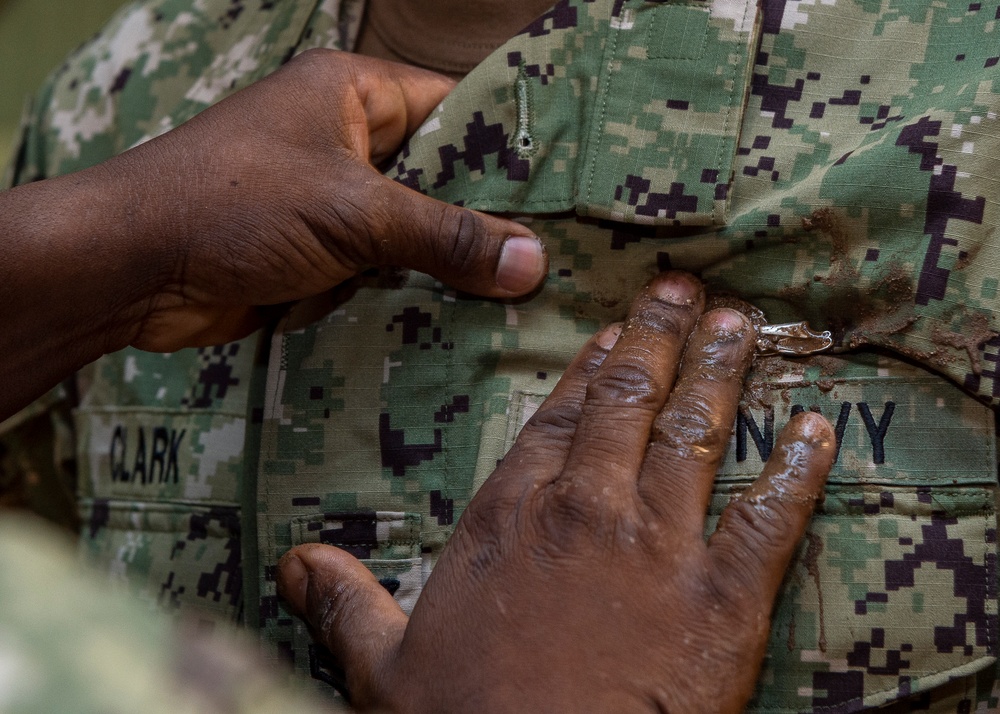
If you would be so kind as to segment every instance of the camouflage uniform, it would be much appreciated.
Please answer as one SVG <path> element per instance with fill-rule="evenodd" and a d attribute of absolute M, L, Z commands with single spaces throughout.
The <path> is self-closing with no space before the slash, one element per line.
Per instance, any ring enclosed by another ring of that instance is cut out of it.
<path fill-rule="evenodd" d="M 994 235 L 1000 195 L 988 163 L 1000 147 L 998 3 L 848 0 L 685 1 L 567 0 L 559 3 L 480 65 L 429 118 L 387 172 L 400 182 L 445 201 L 522 216 L 548 246 L 552 268 L 546 286 L 532 299 L 505 303 L 458 294 L 424 275 L 390 270 L 363 275 L 328 296 L 297 305 L 269 339 L 165 357 L 129 351 L 101 359 L 75 413 L 86 553 L 141 594 L 177 608 L 237 618 L 240 601 L 274 653 L 322 683 L 336 679 L 304 628 L 287 615 L 274 594 L 274 563 L 293 544 L 317 540 L 342 546 L 362 558 L 405 606 L 411 606 L 461 512 L 583 341 L 601 324 L 622 317 L 633 294 L 657 271 L 671 267 L 697 271 L 720 302 L 749 301 L 774 322 L 804 320 L 835 335 L 835 353 L 802 360 L 758 359 L 716 488 L 709 526 L 731 496 L 753 480 L 784 421 L 801 408 L 822 411 L 835 426 L 840 450 L 826 496 L 802 544 L 777 606 L 769 651 L 750 712 L 846 712 L 886 704 L 901 711 L 998 711 L 996 541 L 997 460 L 994 409 L 1000 402 L 1000 244 Z M 160 0 L 136 3 L 49 83 L 26 130 L 17 181 L 74 170 L 178 124 L 202 107 L 276 68 L 283 59 L 310 46 L 352 47 L 362 9 L 358 2 L 241 2 L 237 0 Z M 242 537 L 243 593 L 236 552 Z"/>
<path fill-rule="evenodd" d="M 135 600 L 110 596 L 105 584 L 82 570 L 69 547 L 35 520 L 6 514 L 0 524 L 0 603 L 0 710 L 8 714 L 50 714 L 61 711 L 76 714 L 112 714 L 137 711 L 146 714 L 224 713 L 271 714 L 292 711 L 308 714 L 329 710 L 285 684 L 246 644 L 214 636 L 208 638 L 195 627 L 178 628 Z"/>

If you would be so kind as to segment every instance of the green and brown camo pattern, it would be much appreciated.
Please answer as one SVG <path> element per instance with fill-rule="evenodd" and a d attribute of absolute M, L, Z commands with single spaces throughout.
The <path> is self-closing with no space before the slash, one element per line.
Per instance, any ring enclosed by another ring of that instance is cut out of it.
<path fill-rule="evenodd" d="M 167 356 L 127 351 L 99 361 L 75 413 L 85 553 L 145 599 L 200 617 L 246 620 L 260 627 L 271 651 L 326 687 L 337 675 L 274 596 L 274 563 L 294 543 L 318 540 L 343 546 L 368 562 L 385 585 L 409 608 L 466 504 L 586 338 L 605 322 L 622 318 L 633 295 L 659 269 L 680 268 L 698 272 L 718 299 L 750 301 L 775 322 L 802 320 L 834 334 L 837 354 L 796 361 L 768 357 L 757 362 L 718 482 L 709 520 L 757 474 L 779 428 L 798 409 L 820 410 L 835 424 L 841 449 L 827 495 L 789 573 L 775 613 L 771 644 L 751 712 L 849 712 L 884 704 L 892 711 L 997 711 L 996 446 L 993 408 L 1000 403 L 1000 242 L 994 232 L 1000 190 L 990 163 L 1000 149 L 998 3 L 896 0 L 790 0 L 689 2 L 561 1 L 483 63 L 438 108 L 387 170 L 391 178 L 443 200 L 519 216 L 545 241 L 552 262 L 549 280 L 537 296 L 512 303 L 478 300 L 422 276 L 398 271 L 365 274 L 329 296 L 295 307 L 266 345 L 254 341 Z M 11 180 L 21 182 L 82 168 L 168 129 L 310 46 L 352 48 L 364 6 L 358 2 L 160 0 L 134 3 L 56 73 L 37 99 Z"/>

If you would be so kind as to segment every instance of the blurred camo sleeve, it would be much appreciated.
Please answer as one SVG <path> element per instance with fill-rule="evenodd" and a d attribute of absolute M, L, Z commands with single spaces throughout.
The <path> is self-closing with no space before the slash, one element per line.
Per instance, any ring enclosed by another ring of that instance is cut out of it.
<path fill-rule="evenodd" d="M 189 712 L 245 712 L 255 714 L 275 712 L 328 712 L 295 688 L 288 674 L 268 669 L 248 642 L 217 629 L 210 634 L 191 626 L 177 628 L 175 622 L 123 594 L 114 593 L 82 569 L 74 557 L 72 547 L 39 520 L 6 512 L 0 518 L 0 671 L 0 711 L 15 714 L 63 712 L 89 713 L 142 712 L 146 714 Z"/>

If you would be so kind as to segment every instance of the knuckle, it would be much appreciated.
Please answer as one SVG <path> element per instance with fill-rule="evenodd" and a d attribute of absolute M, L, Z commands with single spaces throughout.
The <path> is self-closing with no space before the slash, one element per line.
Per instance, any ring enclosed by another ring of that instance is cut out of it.
<path fill-rule="evenodd" d="M 741 597 L 747 593 L 758 593 L 763 585 L 774 573 L 780 559 L 776 558 L 786 544 L 789 534 L 785 525 L 785 514 L 779 511 L 762 509 L 759 504 L 737 499 L 729 504 L 725 513 L 722 525 L 731 537 L 713 544 L 724 552 L 719 553 L 727 567 L 717 573 L 724 591 L 730 597 Z"/>
<path fill-rule="evenodd" d="M 318 48 L 312 48 L 299 53 L 287 63 L 294 66 L 302 66 L 306 68 L 314 68 L 319 65 L 325 66 L 328 61 L 329 50 Z"/>
<path fill-rule="evenodd" d="M 759 572 L 755 570 L 755 565 L 746 559 L 738 560 L 733 558 L 728 561 L 726 569 L 716 568 L 708 574 L 709 588 L 712 594 L 710 599 L 719 606 L 717 623 L 743 632 L 733 632 L 737 639 L 742 639 L 753 634 L 746 631 L 747 619 L 761 610 L 760 583 Z"/>
<path fill-rule="evenodd" d="M 448 545 L 454 556 L 465 563 L 465 574 L 471 581 L 482 582 L 495 575 L 497 570 L 517 557 L 524 550 L 524 546 L 534 540 L 535 528 L 531 505 L 532 496 L 489 487 L 488 481 L 462 516 L 458 526 Z"/>
<path fill-rule="evenodd" d="M 339 92 L 342 91 L 342 83 L 346 81 L 351 71 L 351 61 L 346 61 L 332 50 L 321 48 L 311 48 L 296 55 L 285 64 L 284 71 L 295 73 L 301 81 L 311 84 L 316 82 L 322 77 L 324 86 L 331 80 L 335 81 L 333 87 Z"/>
<path fill-rule="evenodd" d="M 720 453 L 728 441 L 730 429 L 728 425 L 723 425 L 715 411 L 702 400 L 680 400 L 678 404 L 672 406 L 657 417 L 652 430 L 651 441 L 667 448 L 695 457 L 702 455 L 713 455 Z"/>
<path fill-rule="evenodd" d="M 472 272 L 478 268 L 483 255 L 483 247 L 487 242 L 487 232 L 483 219 L 467 209 L 450 208 L 442 212 L 439 223 L 439 234 L 442 238 L 440 257 L 446 264 L 463 273 Z"/>
<path fill-rule="evenodd" d="M 598 439 L 588 439 L 588 464 L 577 464 L 572 473 L 565 472 L 543 490 L 539 503 L 539 512 L 544 514 L 546 536 L 554 538 L 557 544 L 576 539 L 606 541 L 619 527 L 622 514 L 630 511 L 634 504 L 616 483 L 617 478 L 610 478 L 621 468 L 617 464 L 622 458 L 617 452 L 620 448 L 620 442 L 613 433 L 605 433 Z"/>
<path fill-rule="evenodd" d="M 738 498 L 728 504 L 730 521 L 727 527 L 736 530 L 747 551 L 751 552 L 756 556 L 762 558 L 783 542 L 786 534 L 784 525 L 787 519 L 783 508 L 777 503 L 769 501 L 752 502 Z"/>
<path fill-rule="evenodd" d="M 695 447 L 710 451 L 721 449 L 729 438 L 729 425 L 723 425 L 720 421 L 717 413 L 701 399 L 680 401 L 659 414 L 653 425 L 652 440 L 661 442 L 669 446 L 684 447 L 688 448 Z"/>
<path fill-rule="evenodd" d="M 658 333 L 679 338 L 686 338 L 692 326 L 694 313 L 690 306 L 681 306 L 668 302 L 664 299 L 652 294 L 639 311 L 630 321 L 630 327 L 650 329 Z"/>
<path fill-rule="evenodd" d="M 579 404 L 557 403 L 550 406 L 543 406 L 526 424 L 523 431 L 537 434 L 542 437 L 557 439 L 572 438 L 580 419 L 581 411 Z"/>
<path fill-rule="evenodd" d="M 464 517 L 466 522 L 464 529 L 474 540 L 487 538 L 504 531 L 511 515 L 517 512 L 517 501 L 494 489 L 484 493 L 467 511 Z"/>
<path fill-rule="evenodd" d="M 370 219 L 366 204 L 362 198 L 347 193 L 337 201 L 326 206 L 318 222 L 317 233 L 330 235 L 332 239 L 324 240 L 324 246 L 328 252 L 341 262 L 355 268 L 364 265 L 384 265 L 391 257 L 391 251 L 383 240 L 376 221 Z"/>
<path fill-rule="evenodd" d="M 641 359 L 635 354 L 624 356 L 612 365 L 605 364 L 605 369 L 600 370 L 587 387 L 586 402 L 592 405 L 627 405 L 645 408 L 658 408 L 661 395 L 659 381 L 650 369 L 648 362 Z"/>
<path fill-rule="evenodd" d="M 596 523 L 600 520 L 603 509 L 599 498 L 594 494 L 583 494 L 577 488 L 555 488 L 548 498 L 546 517 L 543 521 L 544 536 L 555 544 L 564 544 L 572 541 L 583 535 L 593 533 Z"/>
<path fill-rule="evenodd" d="M 752 560 L 739 553 L 740 559 L 735 554 L 727 560 L 725 568 L 720 568 L 713 570 L 710 577 L 712 583 L 713 599 L 729 612 L 741 612 L 746 608 L 756 605 L 757 594 L 759 589 L 759 575 Z"/>

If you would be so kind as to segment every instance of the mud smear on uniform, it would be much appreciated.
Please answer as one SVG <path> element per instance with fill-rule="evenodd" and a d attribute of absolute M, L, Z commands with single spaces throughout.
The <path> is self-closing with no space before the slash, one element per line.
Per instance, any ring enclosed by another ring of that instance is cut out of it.
<path fill-rule="evenodd" d="M 942 345 L 965 351 L 969 358 L 972 372 L 978 376 L 982 374 L 982 365 L 980 355 L 980 350 L 983 345 L 994 338 L 999 333 L 992 329 L 986 315 L 982 313 L 975 313 L 965 322 L 965 333 L 959 333 L 946 330 L 936 325 L 931 334 L 931 340 L 938 345 Z"/>
<path fill-rule="evenodd" d="M 803 361 L 807 365 L 819 367 L 821 375 L 829 377 L 838 374 L 844 367 L 844 358 L 820 355 L 814 355 Z M 826 382 L 833 382 L 836 380 L 822 380 Z"/>
<path fill-rule="evenodd" d="M 611 277 L 606 277 L 595 282 L 593 286 L 593 299 L 605 308 L 611 309 L 624 302 L 627 310 L 628 304 L 638 292 L 642 290 L 641 283 L 637 285 L 636 279 L 626 275 L 619 275 Z"/>
<path fill-rule="evenodd" d="M 936 347 L 929 350 L 919 350 L 889 338 L 906 330 L 920 318 L 915 313 L 914 297 L 915 289 L 912 272 L 896 261 L 889 262 L 878 277 L 864 287 L 859 272 L 848 259 L 849 236 L 835 213 L 829 209 L 820 209 L 802 221 L 803 228 L 808 231 L 819 231 L 830 238 L 832 245 L 830 273 L 825 277 L 816 275 L 816 281 L 834 289 L 837 295 L 824 306 L 825 314 L 829 316 L 828 326 L 838 344 L 849 349 L 868 344 L 887 347 L 911 359 L 943 369 L 960 359 L 951 350 L 964 351 L 968 356 L 972 372 L 980 376 L 982 369 L 980 350 L 982 345 L 999 334 L 991 328 L 987 316 L 981 313 L 974 314 L 963 320 L 962 332 L 954 332 L 937 325 L 931 332 L 930 340 Z M 963 269 L 973 261 L 980 248 L 976 247 L 960 259 L 956 269 Z M 802 287 L 789 288 L 787 297 L 801 297 Z"/>
<path fill-rule="evenodd" d="M 841 221 L 830 208 L 816 210 L 802 221 L 803 229 L 810 232 L 817 231 L 828 237 L 832 245 L 829 274 L 825 276 L 817 275 L 813 280 L 830 288 L 834 293 L 822 307 L 822 314 L 828 319 L 825 327 L 832 332 L 835 342 L 848 349 L 868 344 L 888 345 L 887 337 L 904 331 L 918 319 L 914 312 L 914 299 L 915 287 L 911 272 L 898 262 L 890 260 L 873 280 L 865 280 L 849 257 L 850 237 Z M 782 297 L 792 299 L 804 297 L 806 286 L 793 286 L 782 292 Z"/>
<path fill-rule="evenodd" d="M 839 219 L 832 209 L 828 208 L 816 209 L 809 217 L 802 218 L 802 227 L 806 232 L 818 231 L 825 235 L 831 240 L 832 246 L 830 275 L 819 279 L 824 282 L 833 281 L 842 282 L 848 279 L 858 280 L 859 274 L 857 270 L 849 259 L 850 238 L 848 233 L 841 224 Z"/>
<path fill-rule="evenodd" d="M 823 542 L 819 536 L 807 530 L 806 534 L 808 545 L 806 553 L 803 559 L 803 564 L 814 581 L 817 590 L 819 618 L 819 635 L 818 646 L 821 652 L 826 652 L 827 644 L 825 633 L 825 620 L 823 596 L 818 561 L 819 557 L 822 553 L 824 548 Z"/>
<path fill-rule="evenodd" d="M 966 268 L 975 261 L 982 248 L 982 244 L 975 244 L 968 249 L 970 250 L 961 252 L 958 260 L 955 265 L 954 270 L 962 270 Z"/>
<path fill-rule="evenodd" d="M 792 400 L 790 390 L 814 386 L 824 392 L 831 392 L 841 380 L 833 379 L 818 379 L 811 381 L 803 378 L 796 380 L 789 380 L 789 375 L 795 373 L 804 374 L 807 369 L 818 367 L 822 377 L 830 377 L 839 373 L 844 366 L 841 358 L 819 355 L 812 355 L 807 357 L 793 358 L 770 356 L 756 359 L 746 382 L 741 398 L 741 403 L 748 408 L 763 409 L 774 405 L 776 398 L 780 398 L 787 406 Z"/>
<path fill-rule="evenodd" d="M 762 409 L 774 405 L 775 397 L 780 397 L 786 403 L 790 403 L 790 396 L 787 389 L 775 389 L 774 384 L 787 377 L 790 365 L 788 361 L 777 357 L 765 357 L 756 359 L 746 382 L 742 396 L 743 403 L 750 408 Z M 805 386 L 803 382 L 785 382 L 782 387 Z"/>

